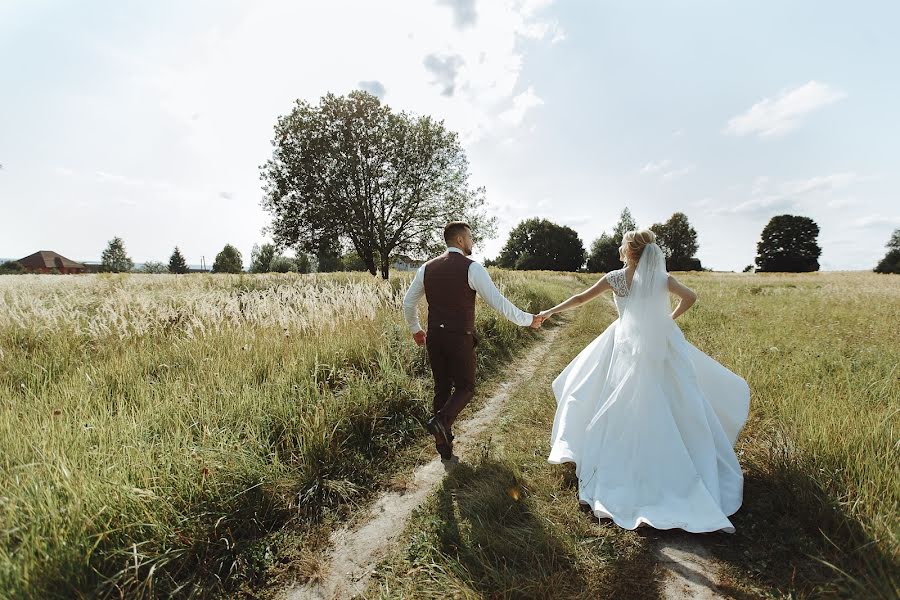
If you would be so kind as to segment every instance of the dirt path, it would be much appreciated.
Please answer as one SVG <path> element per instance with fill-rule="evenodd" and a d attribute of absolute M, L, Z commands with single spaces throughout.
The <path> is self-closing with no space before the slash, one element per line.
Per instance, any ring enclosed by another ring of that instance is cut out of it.
<path fill-rule="evenodd" d="M 288 600 L 351 598 L 364 592 L 375 567 L 393 548 L 408 518 L 442 480 L 447 471 L 453 468 L 436 458 L 416 468 L 405 490 L 384 492 L 373 502 L 366 516 L 357 527 L 335 530 L 330 539 L 331 551 L 322 559 L 321 578 L 312 584 L 296 584 L 283 590 L 279 597 Z M 659 564 L 664 573 L 662 597 L 668 600 L 710 600 L 725 598 L 718 590 L 718 567 L 698 535 L 684 532 L 662 531 L 655 543 Z M 564 326 L 546 330 L 544 338 L 528 350 L 527 354 L 508 367 L 508 375 L 476 414 L 456 426 L 455 454 L 464 459 L 482 432 L 502 414 L 503 406 L 511 389 L 523 380 L 540 362 Z"/>
<path fill-rule="evenodd" d="M 660 567 L 666 572 L 662 590 L 662 597 L 667 600 L 684 600 L 688 599 L 711 600 L 727 598 L 718 591 L 718 566 L 707 549 L 700 534 L 673 531 L 665 533 L 655 545 Z"/>
<path fill-rule="evenodd" d="M 406 490 L 399 492 L 385 492 L 372 504 L 368 515 L 356 529 L 342 529 L 335 531 L 331 537 L 331 551 L 324 561 L 321 580 L 311 585 L 297 585 L 287 588 L 282 596 L 288 600 L 350 598 L 365 591 L 374 567 L 387 555 L 402 532 L 406 521 L 413 511 L 442 480 L 446 471 L 453 468 L 453 464 L 445 466 L 437 456 L 432 461 L 416 468 Z M 455 436 L 454 453 L 463 460 L 481 433 L 500 415 L 510 390 L 535 369 L 563 327 L 545 330 L 544 338 L 527 350 L 527 354 L 508 367 L 508 375 L 481 409 L 472 418 L 460 422 L 454 429 Z"/>

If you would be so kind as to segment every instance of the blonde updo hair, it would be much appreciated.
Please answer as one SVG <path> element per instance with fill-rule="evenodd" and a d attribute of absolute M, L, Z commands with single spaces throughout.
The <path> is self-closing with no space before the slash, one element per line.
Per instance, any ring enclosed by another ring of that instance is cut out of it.
<path fill-rule="evenodd" d="M 647 228 L 642 230 L 632 230 L 625 233 L 619 251 L 619 256 L 623 263 L 629 262 L 637 263 L 646 245 L 656 241 L 656 234 Z"/>

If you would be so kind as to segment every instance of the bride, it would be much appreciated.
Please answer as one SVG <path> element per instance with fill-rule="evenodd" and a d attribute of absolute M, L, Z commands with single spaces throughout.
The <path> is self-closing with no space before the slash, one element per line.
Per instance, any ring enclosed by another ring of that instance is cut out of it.
<path fill-rule="evenodd" d="M 544 318 L 585 303 L 611 288 L 619 317 L 572 360 L 551 384 L 558 404 L 551 435 L 550 463 L 575 462 L 581 503 L 588 504 L 598 518 L 608 518 L 628 530 L 644 525 L 660 529 L 680 528 L 690 532 L 735 531 L 728 517 L 740 508 L 743 492 L 743 476 L 733 447 L 748 414 L 750 392 L 746 381 L 688 342 L 674 320 L 696 301 L 695 293 L 666 272 L 664 256 L 651 230 L 627 231 L 619 251 L 625 267 L 608 273 L 593 286 L 539 315 Z M 677 307 L 671 312 L 669 291 L 681 299 Z"/>

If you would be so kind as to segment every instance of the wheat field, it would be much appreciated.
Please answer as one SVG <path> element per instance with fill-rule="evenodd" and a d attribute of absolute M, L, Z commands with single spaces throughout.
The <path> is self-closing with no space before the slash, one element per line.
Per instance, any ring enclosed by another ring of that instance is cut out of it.
<path fill-rule="evenodd" d="M 365 502 L 381 475 L 395 468 L 398 452 L 424 436 L 420 423 L 430 407 L 430 375 L 424 353 L 412 344 L 399 310 L 410 274 L 394 274 L 387 282 L 356 274 L 304 275 L 202 275 L 0 276 L 0 596 L 13 598 L 205 596 L 230 590 L 236 581 L 259 579 L 274 559 L 258 541 L 293 523 L 316 523 L 336 507 Z M 819 273 L 797 275 L 700 273 L 678 275 L 701 299 L 679 322 L 690 341 L 748 380 L 752 389 L 751 418 L 738 449 L 747 472 L 745 543 L 752 549 L 774 535 L 786 538 L 783 556 L 820 554 L 849 578 L 888 590 L 900 553 L 900 378 L 898 374 L 900 279 L 868 273 Z M 491 270 L 502 291 L 526 311 L 543 309 L 592 284 L 597 275 Z M 504 320 L 481 304 L 478 311 L 479 377 L 502 370 L 504 362 L 538 335 Z M 735 576 L 781 585 L 753 555 Z M 840 553 L 788 544 L 791 539 L 831 539 Z M 832 589 L 824 569 L 808 575 L 810 589 Z M 602 329 L 604 321 L 572 324 Z M 535 453 L 547 441 L 534 436 Z"/>

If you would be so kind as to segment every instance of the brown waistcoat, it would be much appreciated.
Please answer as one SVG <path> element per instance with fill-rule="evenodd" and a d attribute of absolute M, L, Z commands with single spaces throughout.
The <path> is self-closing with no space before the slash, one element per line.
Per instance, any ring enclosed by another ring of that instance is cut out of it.
<path fill-rule="evenodd" d="M 447 251 L 447 253 L 433 259 L 426 264 L 424 275 L 424 285 L 428 308 L 428 331 L 438 328 L 451 332 L 464 333 L 473 333 L 475 328 L 475 308 L 476 292 L 468 286 L 468 270 L 472 260 L 460 253 Z"/>

